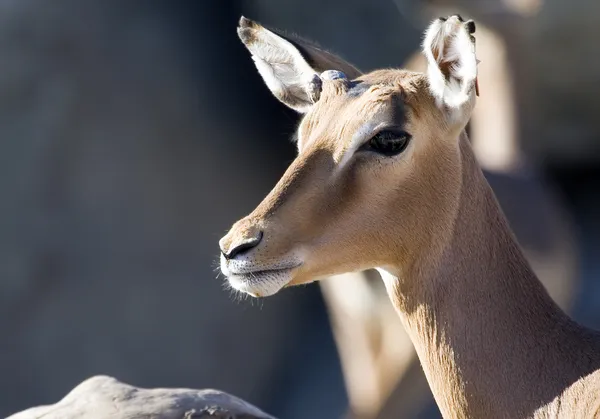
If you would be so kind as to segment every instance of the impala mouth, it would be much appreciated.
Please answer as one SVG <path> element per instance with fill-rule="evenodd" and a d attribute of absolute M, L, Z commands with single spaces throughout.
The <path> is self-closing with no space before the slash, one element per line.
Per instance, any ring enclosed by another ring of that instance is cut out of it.
<path fill-rule="evenodd" d="M 236 272 L 229 269 L 222 269 L 223 273 L 227 278 L 229 285 L 236 290 L 250 295 L 254 297 L 264 297 L 272 295 L 276 293 L 290 283 L 293 277 L 292 272 L 301 265 L 294 265 L 292 266 L 274 269 L 265 269 L 261 270 Z"/>

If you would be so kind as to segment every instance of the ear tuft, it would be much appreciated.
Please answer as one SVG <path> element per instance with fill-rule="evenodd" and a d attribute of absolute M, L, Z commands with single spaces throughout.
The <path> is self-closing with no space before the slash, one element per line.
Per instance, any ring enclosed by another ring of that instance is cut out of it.
<path fill-rule="evenodd" d="M 256 30 L 259 25 L 255 22 L 243 16 L 242 16 L 239 21 L 237 32 L 240 39 L 243 43 L 247 45 L 253 42 L 255 39 L 254 35 Z"/>
<path fill-rule="evenodd" d="M 247 28 L 252 27 L 257 24 L 256 23 L 250 19 L 249 19 L 242 15 L 240 18 L 239 23 L 239 27 L 242 28 Z"/>

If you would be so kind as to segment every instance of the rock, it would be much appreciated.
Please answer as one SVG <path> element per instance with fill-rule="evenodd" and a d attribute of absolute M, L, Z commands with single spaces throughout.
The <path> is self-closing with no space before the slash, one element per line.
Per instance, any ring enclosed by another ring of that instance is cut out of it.
<path fill-rule="evenodd" d="M 274 419 L 274 418 L 239 398 L 217 390 L 207 389 L 202 390 L 162 388 L 144 389 L 128 385 L 108 376 L 94 376 L 81 383 L 56 404 L 31 408 L 8 417 L 7 419 L 35 419 L 43 417 L 47 419 L 93 418 L 129 419 L 142 418 L 165 419 L 219 418 L 224 419 Z"/>

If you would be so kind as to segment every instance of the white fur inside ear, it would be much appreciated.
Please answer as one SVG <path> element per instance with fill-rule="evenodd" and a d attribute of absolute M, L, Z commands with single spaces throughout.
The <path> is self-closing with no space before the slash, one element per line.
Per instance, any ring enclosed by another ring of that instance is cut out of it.
<path fill-rule="evenodd" d="M 256 67 L 268 88 L 272 91 L 274 95 L 299 112 L 305 113 L 312 104 L 306 90 L 315 72 L 305 60 L 297 49 L 288 41 L 262 27 L 256 30 L 256 38 L 245 46 L 250 50 Z"/>
<path fill-rule="evenodd" d="M 431 92 L 437 100 L 439 105 L 443 104 L 450 108 L 457 109 L 470 102 L 475 90 L 475 83 L 477 75 L 477 61 L 475 51 L 475 46 L 464 24 L 454 16 L 445 21 L 439 20 L 434 21 L 427 30 L 423 44 L 423 51 L 428 61 L 428 75 Z M 439 66 L 446 66 L 449 70 L 446 75 Z"/>
<path fill-rule="evenodd" d="M 445 77 L 440 69 L 436 58 L 433 52 L 434 50 L 439 51 L 443 50 L 445 35 L 443 32 L 443 28 L 444 22 L 438 19 L 431 23 L 426 32 L 423 44 L 423 51 L 428 63 L 428 68 L 427 68 L 429 83 L 432 94 L 441 102 L 443 98 L 446 85 Z"/>

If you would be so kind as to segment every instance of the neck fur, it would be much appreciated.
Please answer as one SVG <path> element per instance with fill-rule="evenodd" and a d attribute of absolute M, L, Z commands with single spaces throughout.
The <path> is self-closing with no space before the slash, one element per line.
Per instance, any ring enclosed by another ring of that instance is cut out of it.
<path fill-rule="evenodd" d="M 445 417 L 528 417 L 542 405 L 551 401 L 572 383 L 598 365 L 597 350 L 589 337 L 593 332 L 585 330 L 568 318 L 552 300 L 526 261 L 491 190 L 476 161 L 465 134 L 460 139 L 463 167 L 460 203 L 452 235 L 437 261 L 414 264 L 409 271 L 393 268 L 380 269 L 390 297 L 414 344 L 437 403 Z"/>

